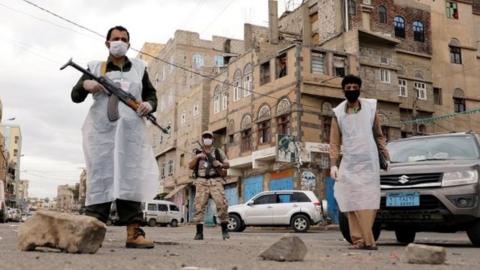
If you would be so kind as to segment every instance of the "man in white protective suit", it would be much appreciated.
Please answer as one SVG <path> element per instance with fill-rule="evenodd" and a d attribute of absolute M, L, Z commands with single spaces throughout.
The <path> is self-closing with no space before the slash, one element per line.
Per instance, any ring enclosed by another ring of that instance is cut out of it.
<path fill-rule="evenodd" d="M 330 139 L 330 155 L 331 167 L 330 174 L 332 178 L 336 180 L 334 188 L 334 194 L 341 212 L 347 214 L 352 245 L 351 249 L 359 249 L 376 250 L 377 248 L 372 231 L 376 213 L 380 206 L 380 178 L 379 151 L 389 160 L 389 155 L 386 146 L 386 139 L 382 133 L 380 121 L 377 112 L 377 100 L 373 99 L 359 98 L 362 81 L 358 76 L 348 75 L 343 78 L 342 85 L 346 100 L 333 109 L 335 116 L 332 121 Z M 339 169 L 338 167 L 341 145 L 343 145 L 342 156 Z"/>
<path fill-rule="evenodd" d="M 93 216 L 104 222 L 108 221 L 112 202 L 115 202 L 120 225 L 127 225 L 127 233 L 126 248 L 154 248 L 154 242 L 145 239 L 145 233 L 140 227 L 143 221 L 141 202 L 153 199 L 158 189 L 158 168 L 153 153 L 152 147 L 147 139 L 145 120 L 143 116 L 156 110 L 157 103 L 156 92 L 149 79 L 145 65 L 141 60 L 127 58 L 126 53 L 130 45 L 130 34 L 123 26 L 115 26 L 108 31 L 105 44 L 109 51 L 109 58 L 105 61 L 93 61 L 88 64 L 88 70 L 97 76 L 105 76 L 109 78 L 124 90 L 132 94 L 141 104 L 136 112 L 121 102 L 113 95 L 108 95 L 102 85 L 84 75 L 80 79 L 72 90 L 71 97 L 75 103 L 83 102 L 90 93 L 94 99 L 82 128 L 84 153 L 87 170 L 86 215 Z"/>

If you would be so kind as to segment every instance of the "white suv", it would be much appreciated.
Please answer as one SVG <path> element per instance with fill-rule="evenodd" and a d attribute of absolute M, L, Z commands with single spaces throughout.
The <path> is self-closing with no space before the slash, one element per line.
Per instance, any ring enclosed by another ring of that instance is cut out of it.
<path fill-rule="evenodd" d="M 320 202 L 312 191 L 290 190 L 282 190 L 280 191 L 271 191 L 261 192 L 244 204 L 229 206 L 228 210 L 229 216 L 229 223 L 228 228 L 230 231 L 239 232 L 245 230 L 246 226 L 291 226 L 297 232 L 305 232 L 309 230 L 310 225 L 318 224 L 322 218 Z"/>

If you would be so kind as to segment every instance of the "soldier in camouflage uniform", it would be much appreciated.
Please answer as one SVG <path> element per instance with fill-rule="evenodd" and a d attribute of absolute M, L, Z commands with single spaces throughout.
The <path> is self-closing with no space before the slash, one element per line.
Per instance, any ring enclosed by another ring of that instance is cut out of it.
<path fill-rule="evenodd" d="M 222 174 L 230 167 L 225 153 L 220 149 L 213 147 L 213 133 L 209 131 L 205 131 L 202 135 L 202 142 L 205 152 L 199 151 L 194 158 L 190 161 L 189 166 L 194 172 L 196 190 L 195 201 L 195 215 L 192 221 L 196 224 L 196 231 L 195 240 L 203 240 L 203 223 L 205 211 L 210 197 L 214 200 L 217 208 L 217 213 L 221 223 L 222 232 L 222 236 L 224 240 L 229 238 L 228 229 L 228 204 L 224 190 L 224 186 L 225 181 Z M 210 163 L 207 155 L 210 155 Z"/>

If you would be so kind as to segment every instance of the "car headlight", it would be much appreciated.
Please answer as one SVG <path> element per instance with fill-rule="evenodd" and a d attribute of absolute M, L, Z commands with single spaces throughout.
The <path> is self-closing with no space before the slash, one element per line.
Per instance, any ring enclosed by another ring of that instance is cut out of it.
<path fill-rule="evenodd" d="M 450 172 L 444 173 L 443 177 L 442 186 L 453 186 L 478 183 L 478 174 L 477 170 L 468 170 L 464 171 Z"/>

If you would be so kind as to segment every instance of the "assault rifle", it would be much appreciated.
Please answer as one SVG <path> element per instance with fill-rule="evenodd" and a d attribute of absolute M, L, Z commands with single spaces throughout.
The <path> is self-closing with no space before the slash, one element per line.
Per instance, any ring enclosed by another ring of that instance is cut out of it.
<path fill-rule="evenodd" d="M 71 66 L 99 83 L 109 92 L 107 93 L 117 96 L 119 100 L 136 112 L 141 102 L 137 100 L 133 95 L 123 90 L 117 86 L 115 84 L 113 81 L 105 76 L 98 77 L 89 71 L 83 68 L 74 62 L 70 58 L 67 63 L 60 68 L 61 71 L 67 67 L 67 66 Z M 163 133 L 167 134 L 169 133 L 170 125 L 165 128 L 158 124 L 156 118 L 151 112 L 144 116 L 154 125 L 160 129 Z"/>
<path fill-rule="evenodd" d="M 203 152 L 206 156 L 208 165 L 206 169 L 207 176 L 212 166 L 215 170 L 216 174 L 223 178 L 226 176 L 226 171 L 223 169 L 222 168 L 213 166 L 213 161 L 214 163 L 215 159 L 211 154 L 206 152 L 204 145 L 202 145 L 197 139 L 196 143 L 200 146 L 201 152 Z M 218 150 L 217 151 L 218 153 Z"/>

